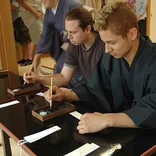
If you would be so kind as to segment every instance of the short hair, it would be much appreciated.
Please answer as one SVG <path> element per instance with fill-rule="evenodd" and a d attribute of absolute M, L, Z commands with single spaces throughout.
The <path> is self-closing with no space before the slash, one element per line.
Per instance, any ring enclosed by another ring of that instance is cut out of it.
<path fill-rule="evenodd" d="M 118 0 L 114 0 L 114 2 L 109 3 L 102 8 L 99 12 L 97 12 L 94 21 L 95 19 L 94 29 L 98 31 L 102 30 L 106 30 L 110 29 L 112 31 L 117 35 L 121 35 L 122 37 L 126 37 L 130 29 L 135 28 L 136 28 L 138 32 L 138 25 L 137 18 L 134 12 L 125 1 Z"/>
<path fill-rule="evenodd" d="M 91 27 L 91 31 L 94 31 L 93 24 L 94 26 L 94 21 L 92 17 L 91 13 L 84 8 L 80 7 L 73 9 L 66 14 L 65 16 L 65 20 L 69 20 L 68 21 L 73 20 L 77 20 L 79 21 L 79 25 L 84 31 L 85 29 L 89 24 Z"/>

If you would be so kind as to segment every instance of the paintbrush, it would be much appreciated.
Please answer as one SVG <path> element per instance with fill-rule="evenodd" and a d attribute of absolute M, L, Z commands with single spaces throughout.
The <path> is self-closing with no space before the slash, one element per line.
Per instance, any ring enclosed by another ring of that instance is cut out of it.
<path fill-rule="evenodd" d="M 52 91 L 53 81 L 53 77 L 51 77 L 51 81 L 50 92 L 51 97 L 50 104 L 50 109 L 52 109 Z"/>
<path fill-rule="evenodd" d="M 33 66 L 31 64 L 31 66 L 28 72 L 28 76 L 29 76 L 31 71 L 32 71 Z M 24 81 L 23 86 L 28 82 Z"/>

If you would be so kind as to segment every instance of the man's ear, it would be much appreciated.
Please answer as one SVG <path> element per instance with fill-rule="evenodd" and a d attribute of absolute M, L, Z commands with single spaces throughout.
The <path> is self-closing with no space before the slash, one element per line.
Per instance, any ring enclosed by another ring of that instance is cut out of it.
<path fill-rule="evenodd" d="M 138 30 L 136 28 L 132 28 L 132 30 L 131 28 L 128 34 L 128 36 L 131 40 L 135 40 L 137 38 L 138 34 Z"/>
<path fill-rule="evenodd" d="M 91 27 L 89 24 L 85 29 L 86 32 L 89 33 L 90 33 L 92 28 Z"/>

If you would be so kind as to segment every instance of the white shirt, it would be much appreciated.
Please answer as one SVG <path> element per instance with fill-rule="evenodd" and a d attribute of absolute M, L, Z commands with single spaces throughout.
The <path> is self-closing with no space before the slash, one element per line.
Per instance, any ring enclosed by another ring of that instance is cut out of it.
<path fill-rule="evenodd" d="M 57 10 L 59 1 L 58 1 L 55 8 L 52 8 L 51 10 L 54 14 L 55 15 Z"/>
<path fill-rule="evenodd" d="M 32 14 L 32 13 L 27 10 L 25 10 L 22 6 L 21 9 L 21 15 L 24 22 L 27 27 L 29 28 L 33 22 L 38 18 L 36 17 Z M 41 0 L 28 0 L 28 3 L 36 10 L 42 12 L 40 13 L 44 13 L 42 11 L 42 5 Z"/>
<path fill-rule="evenodd" d="M 147 17 L 146 10 L 147 5 L 148 1 L 149 0 L 136 0 L 135 6 L 134 10 L 135 8 L 135 11 L 136 15 L 140 15 L 138 14 L 142 15 L 139 20 L 145 19 Z"/>

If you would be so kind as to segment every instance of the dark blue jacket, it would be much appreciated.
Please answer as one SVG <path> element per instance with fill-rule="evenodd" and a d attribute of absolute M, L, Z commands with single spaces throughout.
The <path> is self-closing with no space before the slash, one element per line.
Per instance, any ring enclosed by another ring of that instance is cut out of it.
<path fill-rule="evenodd" d="M 53 13 L 51 10 L 52 9 L 46 9 L 46 11 L 43 24 L 43 29 L 37 48 L 37 53 L 45 52 L 49 52 L 52 57 L 57 61 L 62 51 L 61 46 L 63 42 L 66 42 L 63 39 L 63 31 L 65 31 L 65 17 L 66 13 L 74 8 L 79 7 L 81 6 L 80 2 L 75 0 L 59 0 L 59 2 L 57 10 L 55 16 Z"/>
<path fill-rule="evenodd" d="M 142 35 L 140 39 L 140 44 L 142 44 L 143 49 L 135 65 L 134 74 L 133 85 L 134 83 L 134 89 L 133 94 L 135 103 L 131 103 L 130 109 L 124 109 L 125 102 L 125 98 L 123 84 L 121 76 L 121 72 L 120 59 L 116 59 L 109 54 L 104 53 L 100 59 L 96 67 L 92 73 L 86 84 L 80 86 L 76 89 L 73 90 L 78 96 L 80 100 L 94 105 L 102 112 L 123 112 L 127 114 L 133 121 L 138 127 L 147 128 L 156 128 L 156 44 L 152 43 L 150 39 L 146 36 L 142 37 Z"/>

